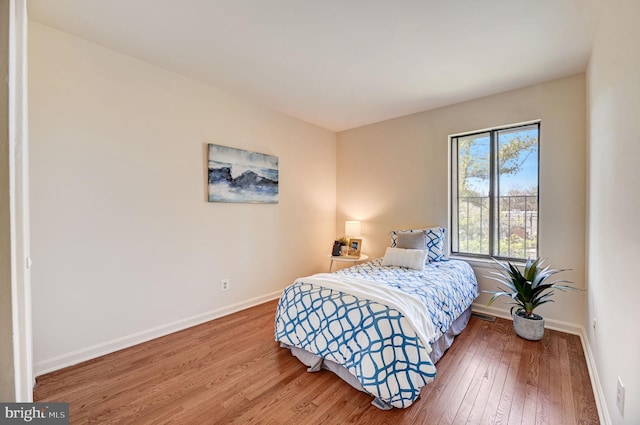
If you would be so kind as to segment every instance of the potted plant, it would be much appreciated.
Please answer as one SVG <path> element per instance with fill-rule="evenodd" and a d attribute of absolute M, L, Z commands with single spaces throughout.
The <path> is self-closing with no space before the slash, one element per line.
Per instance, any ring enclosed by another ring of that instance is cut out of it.
<path fill-rule="evenodd" d="M 511 299 L 511 314 L 513 318 L 515 333 L 521 337 L 530 340 L 540 340 L 544 334 L 544 319 L 533 312 L 537 307 L 548 302 L 555 302 L 551 299 L 554 294 L 554 288 L 561 291 L 578 289 L 568 285 L 564 285 L 560 283 L 572 283 L 566 280 L 558 280 L 547 282 L 548 278 L 567 269 L 551 269 L 550 266 L 542 267 L 544 260 L 538 258 L 534 261 L 527 260 L 523 272 L 515 265 L 510 262 L 502 263 L 494 259 L 500 270 L 491 272 L 485 277 L 498 281 L 506 288 L 495 290 L 487 290 L 482 292 L 493 294 L 487 305 L 489 306 L 498 298 L 503 296 Z"/>
<path fill-rule="evenodd" d="M 339 243 L 341 251 L 341 255 L 346 255 L 348 247 L 347 249 L 347 247 L 349 243 L 349 241 L 345 236 L 341 237 L 336 241 Z"/>

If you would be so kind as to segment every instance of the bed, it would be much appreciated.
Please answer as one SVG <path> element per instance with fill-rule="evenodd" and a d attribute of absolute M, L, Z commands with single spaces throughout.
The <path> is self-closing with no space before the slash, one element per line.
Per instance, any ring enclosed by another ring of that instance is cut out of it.
<path fill-rule="evenodd" d="M 385 265 L 385 259 L 381 258 L 332 273 L 323 273 L 298 279 L 284 290 L 278 304 L 275 322 L 275 339 L 308 366 L 310 372 L 325 369 L 331 370 L 354 387 L 373 396 L 373 404 L 381 409 L 402 408 L 408 407 L 419 398 L 421 388 L 433 380 L 436 374 L 435 363 L 467 324 L 471 313 L 470 306 L 478 295 L 478 285 L 472 268 L 466 262 L 453 260 L 427 262 L 424 267 L 416 269 Z"/>

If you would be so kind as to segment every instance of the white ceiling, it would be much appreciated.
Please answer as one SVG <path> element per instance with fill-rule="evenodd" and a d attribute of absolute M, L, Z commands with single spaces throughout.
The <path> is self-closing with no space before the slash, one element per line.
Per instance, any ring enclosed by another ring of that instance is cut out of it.
<path fill-rule="evenodd" d="M 581 72 L 586 69 L 599 10 L 598 0 L 28 0 L 28 11 L 31 19 L 239 95 L 250 101 L 334 131 L 338 131 L 459 102 Z"/>

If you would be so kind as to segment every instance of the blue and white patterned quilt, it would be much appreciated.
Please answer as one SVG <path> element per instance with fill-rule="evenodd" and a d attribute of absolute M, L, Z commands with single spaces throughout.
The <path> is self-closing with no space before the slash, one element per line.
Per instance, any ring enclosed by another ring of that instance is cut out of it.
<path fill-rule="evenodd" d="M 314 280 L 301 278 L 284 290 L 278 305 L 275 324 L 275 339 L 288 345 L 298 347 L 343 366 L 356 377 L 366 391 L 395 407 L 408 407 L 418 398 L 422 387 L 434 379 L 437 370 L 429 358 L 430 345 L 444 334 L 458 316 L 468 308 L 478 295 L 478 285 L 472 268 L 465 262 L 453 260 L 429 263 L 421 270 L 382 266 L 380 258 L 370 262 L 338 271 L 332 275 L 369 280 L 398 289 L 422 300 L 433 326 L 429 326 L 428 342 L 423 342 L 417 335 L 425 335 L 426 329 L 416 332 L 413 324 L 399 311 L 380 302 L 321 286 Z"/>

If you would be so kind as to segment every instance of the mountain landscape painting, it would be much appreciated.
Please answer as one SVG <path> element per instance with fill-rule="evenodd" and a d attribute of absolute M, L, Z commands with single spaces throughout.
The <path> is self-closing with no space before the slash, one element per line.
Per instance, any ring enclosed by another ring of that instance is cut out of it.
<path fill-rule="evenodd" d="M 214 144 L 208 144 L 208 202 L 260 203 L 278 203 L 278 157 Z"/>

